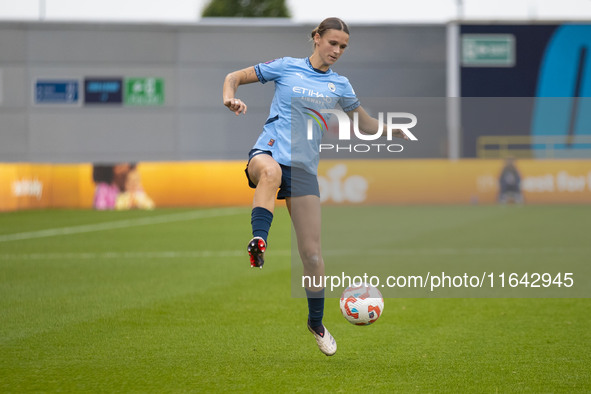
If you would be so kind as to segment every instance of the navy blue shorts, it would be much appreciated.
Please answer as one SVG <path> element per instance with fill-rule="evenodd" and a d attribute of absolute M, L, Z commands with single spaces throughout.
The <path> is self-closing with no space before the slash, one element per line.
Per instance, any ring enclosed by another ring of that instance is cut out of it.
<path fill-rule="evenodd" d="M 317 176 L 297 167 L 291 167 L 280 164 L 282 175 L 281 183 L 277 195 L 277 199 L 284 199 L 287 197 L 295 197 L 309 195 L 313 195 L 320 196 Z M 252 149 L 249 153 L 249 164 L 252 158 L 260 154 L 266 154 L 272 157 L 272 153 L 269 151 L 256 149 Z M 256 185 L 253 183 L 248 174 L 248 164 L 245 171 L 249 186 L 256 189 Z"/>

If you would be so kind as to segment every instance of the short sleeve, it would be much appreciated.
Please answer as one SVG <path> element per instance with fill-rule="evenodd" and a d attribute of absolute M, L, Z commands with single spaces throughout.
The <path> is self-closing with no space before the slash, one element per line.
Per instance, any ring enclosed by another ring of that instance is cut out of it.
<path fill-rule="evenodd" d="M 260 82 L 264 84 L 269 81 L 273 81 L 279 78 L 283 74 L 285 63 L 285 58 L 276 59 L 255 65 L 255 71 L 258 78 Z"/>
<path fill-rule="evenodd" d="M 339 99 L 339 104 L 342 108 L 344 112 L 349 112 L 355 109 L 360 106 L 360 102 L 356 95 L 354 90 L 348 80 L 346 80 L 343 93 Z"/>

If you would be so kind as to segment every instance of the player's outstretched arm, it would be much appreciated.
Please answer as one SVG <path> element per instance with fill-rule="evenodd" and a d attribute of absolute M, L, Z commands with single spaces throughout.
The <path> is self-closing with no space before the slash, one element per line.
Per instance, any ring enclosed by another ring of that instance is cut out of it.
<path fill-rule="evenodd" d="M 241 100 L 235 97 L 238 86 L 259 81 L 255 71 L 254 66 L 252 66 L 247 68 L 229 73 L 225 78 L 223 86 L 223 104 L 237 115 L 246 114 L 247 108 L 246 104 Z"/>
<path fill-rule="evenodd" d="M 381 128 L 383 137 L 387 134 L 387 126 L 382 123 L 381 126 L 379 120 L 372 117 L 366 112 L 362 106 L 358 106 L 357 108 L 346 113 L 352 120 L 355 113 L 359 114 L 358 115 L 358 119 L 359 131 L 365 134 L 376 134 L 376 131 Z M 406 140 L 409 140 L 408 136 L 400 129 L 394 129 L 391 134 L 395 137 L 402 138 Z"/>

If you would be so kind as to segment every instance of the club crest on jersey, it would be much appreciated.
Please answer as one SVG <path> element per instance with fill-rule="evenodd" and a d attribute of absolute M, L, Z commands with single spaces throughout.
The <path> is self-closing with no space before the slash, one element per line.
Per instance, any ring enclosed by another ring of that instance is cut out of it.
<path fill-rule="evenodd" d="M 330 82 L 328 84 L 328 89 L 332 92 L 334 93 L 336 91 L 336 87 L 335 87 L 334 83 Z"/>

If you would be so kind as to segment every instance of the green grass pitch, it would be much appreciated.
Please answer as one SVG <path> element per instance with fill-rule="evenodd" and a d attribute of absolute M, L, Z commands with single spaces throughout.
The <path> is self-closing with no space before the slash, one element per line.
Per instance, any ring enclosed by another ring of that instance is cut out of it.
<path fill-rule="evenodd" d="M 245 249 L 250 233 L 249 208 L 222 208 L 218 209 L 159 209 L 154 211 L 103 212 L 70 210 L 26 211 L 0 214 L 0 392 L 359 392 L 467 392 L 480 393 L 513 392 L 591 392 L 591 303 L 589 298 L 386 298 L 384 315 L 371 327 L 355 327 L 341 317 L 336 298 L 326 299 L 325 323 L 338 342 L 339 350 L 332 358 L 321 354 L 306 327 L 306 300 L 291 295 L 290 220 L 284 207 L 276 211 L 264 269 L 250 269 Z M 496 247 L 496 259 L 515 259 L 520 252 L 525 259 L 585 259 L 591 263 L 589 236 L 590 210 L 588 206 L 454 207 L 395 207 L 394 232 L 404 228 L 404 246 L 406 253 L 398 255 L 412 264 L 414 251 L 424 257 L 423 247 L 433 251 L 432 259 L 458 259 L 450 250 Z M 339 257 L 327 255 L 326 264 Z M 437 255 L 437 249 L 445 247 L 447 252 Z M 546 253 L 534 252 L 538 246 Z"/>

